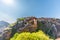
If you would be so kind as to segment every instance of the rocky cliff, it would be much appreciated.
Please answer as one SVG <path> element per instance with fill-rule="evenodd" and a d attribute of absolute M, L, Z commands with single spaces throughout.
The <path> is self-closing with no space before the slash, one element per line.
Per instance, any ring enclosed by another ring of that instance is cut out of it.
<path fill-rule="evenodd" d="M 7 28 L 8 29 L 4 30 L 3 37 L 2 35 L 3 40 L 9 40 L 12 36 L 13 38 L 13 36 L 17 31 L 18 33 L 25 32 L 35 32 L 39 30 L 41 30 L 45 32 L 46 34 L 56 38 L 57 37 L 59 37 L 60 35 L 60 19 L 50 18 L 42 18 L 30 17 L 25 17 L 21 19 L 18 19 L 16 23 L 14 24 L 16 25 L 12 25 L 14 26 Z"/>

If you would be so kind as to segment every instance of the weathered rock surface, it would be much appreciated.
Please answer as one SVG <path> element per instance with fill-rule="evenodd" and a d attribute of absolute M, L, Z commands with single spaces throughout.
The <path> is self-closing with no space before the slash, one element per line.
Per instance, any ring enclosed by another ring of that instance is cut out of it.
<path fill-rule="evenodd" d="M 50 35 L 54 36 L 52 37 L 59 37 L 60 35 L 59 36 L 57 35 L 60 34 L 60 19 L 48 18 L 41 18 L 31 17 L 27 17 L 25 18 L 23 19 L 25 20 L 17 20 L 17 22 L 11 29 L 7 30 L 5 30 L 3 34 L 4 36 L 3 35 L 4 40 L 7 39 L 5 40 L 9 40 L 11 36 L 12 37 L 17 31 L 18 33 L 25 32 L 35 32 L 39 30 L 43 30 L 46 34 Z M 52 34 L 50 34 L 50 33 L 51 33 Z"/>

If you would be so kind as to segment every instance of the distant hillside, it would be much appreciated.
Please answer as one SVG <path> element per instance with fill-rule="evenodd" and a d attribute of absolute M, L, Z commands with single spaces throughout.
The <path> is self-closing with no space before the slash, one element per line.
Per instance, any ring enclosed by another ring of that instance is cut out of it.
<path fill-rule="evenodd" d="M 7 27 L 9 24 L 9 23 L 4 21 L 0 21 L 0 27 L 5 27 L 3 26 Z"/>
<path fill-rule="evenodd" d="M 4 21 L 0 21 L 0 32 L 2 32 L 4 28 L 8 27 L 9 23 Z"/>

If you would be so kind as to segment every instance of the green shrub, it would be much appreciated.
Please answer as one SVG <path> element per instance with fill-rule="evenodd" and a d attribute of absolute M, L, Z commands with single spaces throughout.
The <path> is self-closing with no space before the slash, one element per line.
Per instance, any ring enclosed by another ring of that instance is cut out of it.
<path fill-rule="evenodd" d="M 14 36 L 14 37 L 11 38 L 11 40 L 15 40 L 17 38 L 18 34 L 17 32 Z"/>
<path fill-rule="evenodd" d="M 49 36 L 46 35 L 41 31 L 32 33 L 28 32 L 24 32 L 19 34 L 17 33 L 9 40 L 49 40 Z"/>
<path fill-rule="evenodd" d="M 24 18 L 19 18 L 16 20 L 20 21 L 24 20 Z"/>

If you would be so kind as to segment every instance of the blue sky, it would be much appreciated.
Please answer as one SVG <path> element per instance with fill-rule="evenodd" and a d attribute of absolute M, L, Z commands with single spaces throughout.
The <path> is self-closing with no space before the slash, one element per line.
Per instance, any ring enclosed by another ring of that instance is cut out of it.
<path fill-rule="evenodd" d="M 11 23 L 15 21 L 16 21 L 17 18 L 22 17 L 29 16 L 42 17 L 49 17 L 56 18 L 60 18 L 60 0 L 0 0 L 0 20 L 3 20 L 8 22 Z"/>

